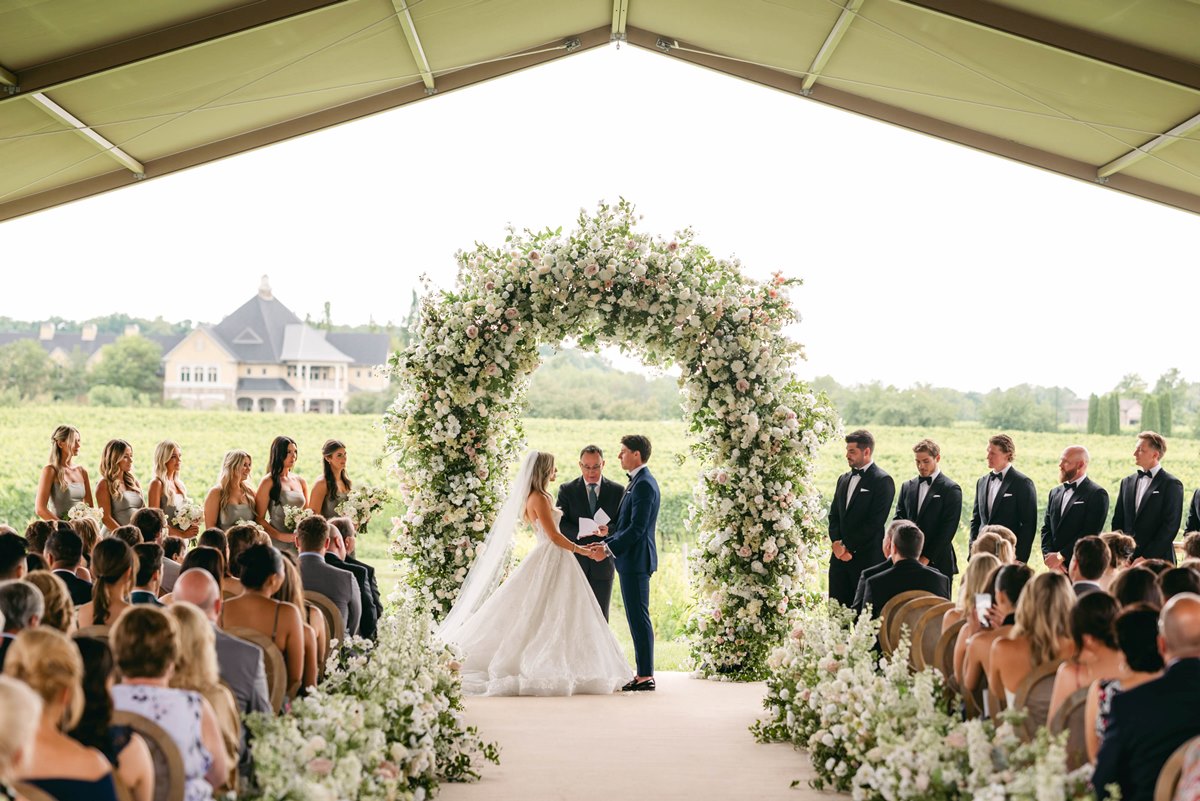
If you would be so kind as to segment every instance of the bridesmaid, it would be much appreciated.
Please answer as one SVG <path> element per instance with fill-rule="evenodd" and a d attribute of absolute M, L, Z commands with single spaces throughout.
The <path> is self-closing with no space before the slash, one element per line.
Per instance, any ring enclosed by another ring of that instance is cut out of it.
<path fill-rule="evenodd" d="M 252 465 L 252 458 L 246 451 L 234 449 L 226 453 L 217 485 L 210 489 L 206 497 L 204 508 L 205 527 L 226 530 L 234 526 L 240 520 L 252 523 L 257 518 L 255 492 L 249 482 Z"/>
<path fill-rule="evenodd" d="M 162 509 L 167 521 L 168 535 L 190 540 L 199 534 L 199 523 L 194 523 L 189 529 L 181 530 L 174 526 L 171 521 L 177 512 L 176 504 L 186 498 L 186 489 L 178 474 L 181 462 L 181 450 L 175 442 L 168 440 L 158 443 L 154 455 L 154 476 L 148 488 L 147 503 L 149 507 Z"/>
<path fill-rule="evenodd" d="M 70 507 L 79 502 L 84 502 L 88 507 L 94 504 L 88 475 L 85 468 L 72 464 L 81 447 L 81 438 L 78 430 L 72 426 L 57 426 L 52 436 L 49 462 L 42 471 L 36 494 L 36 512 L 39 518 L 46 520 L 66 520 Z"/>
<path fill-rule="evenodd" d="M 295 441 L 285 436 L 277 436 L 271 444 L 269 474 L 262 479 L 256 494 L 258 520 L 270 536 L 276 548 L 296 551 L 294 530 L 285 525 L 285 506 L 303 507 L 307 505 L 307 487 L 304 480 L 290 473 L 297 459 L 298 451 Z"/>
<path fill-rule="evenodd" d="M 102 521 L 106 532 L 110 533 L 122 525 L 130 525 L 135 512 L 145 506 L 140 483 L 133 474 L 133 448 L 125 440 L 115 439 L 106 443 L 102 455 L 100 471 L 102 477 L 97 486 L 97 500 L 102 513 Z"/>
<path fill-rule="evenodd" d="M 345 471 L 347 459 L 346 448 L 339 440 L 327 440 L 322 449 L 323 463 L 323 476 L 314 483 L 307 506 L 316 514 L 320 514 L 328 520 L 338 516 L 336 509 L 346 498 L 351 488 L 351 482 Z"/>

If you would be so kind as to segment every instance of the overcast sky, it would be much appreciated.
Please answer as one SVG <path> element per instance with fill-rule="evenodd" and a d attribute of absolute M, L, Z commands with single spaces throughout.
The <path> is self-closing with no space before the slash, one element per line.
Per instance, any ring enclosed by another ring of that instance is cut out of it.
<path fill-rule="evenodd" d="M 777 269 L 806 281 L 793 297 L 804 318 L 793 333 L 808 349 L 807 375 L 830 374 L 844 383 L 878 380 L 903 386 L 918 382 L 980 390 L 1026 383 L 1067 385 L 1079 393 L 1106 391 L 1127 371 L 1152 379 L 1174 365 L 1197 381 L 1193 302 L 1199 280 L 1193 262 L 1200 218 L 875 122 L 632 48 L 610 46 L 313 135 L 2 224 L 5 252 L 0 315 L 37 320 L 54 314 L 76 319 L 114 312 L 216 322 L 251 296 L 266 272 L 278 298 L 300 315 L 319 316 L 327 299 L 339 324 L 402 318 L 421 273 L 443 287 L 453 283 L 455 250 L 502 239 L 504 227 L 570 226 L 580 208 L 625 195 L 645 214 L 645 230 L 666 235 L 688 224 L 717 255 L 740 257 L 748 273 L 764 279 Z"/>

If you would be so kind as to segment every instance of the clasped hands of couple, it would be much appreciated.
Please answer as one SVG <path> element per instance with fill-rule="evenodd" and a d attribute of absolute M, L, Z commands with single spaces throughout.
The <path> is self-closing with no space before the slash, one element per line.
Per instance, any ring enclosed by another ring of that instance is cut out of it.
<path fill-rule="evenodd" d="M 608 551 L 606 546 L 602 541 L 588 545 L 576 545 L 577 550 L 574 552 L 596 561 L 604 561 L 608 556 Z M 607 537 L 609 529 L 606 525 L 601 525 L 591 536 L 602 537 Z"/>

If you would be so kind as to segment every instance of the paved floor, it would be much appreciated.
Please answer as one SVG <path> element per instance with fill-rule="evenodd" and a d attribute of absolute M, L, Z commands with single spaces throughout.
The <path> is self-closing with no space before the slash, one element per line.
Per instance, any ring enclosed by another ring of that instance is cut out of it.
<path fill-rule="evenodd" d="M 466 718 L 487 739 L 501 743 L 501 766 L 485 765 L 480 783 L 442 786 L 441 801 L 550 801 L 558 799 L 609 801 L 735 799 L 808 801 L 822 795 L 806 787 L 810 772 L 807 757 L 786 744 L 757 745 L 747 727 L 757 719 L 765 689 L 762 683 L 738 684 L 694 680 L 681 673 L 659 673 L 657 692 L 559 698 L 467 698 Z M 796 789 L 789 786 L 796 778 L 802 781 Z"/>

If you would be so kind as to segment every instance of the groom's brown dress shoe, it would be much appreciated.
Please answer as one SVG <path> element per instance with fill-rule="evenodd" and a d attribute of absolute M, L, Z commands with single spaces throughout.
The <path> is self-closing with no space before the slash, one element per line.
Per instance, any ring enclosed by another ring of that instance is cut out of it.
<path fill-rule="evenodd" d="M 622 687 L 622 692 L 652 691 L 656 690 L 654 677 L 652 677 L 639 682 L 636 677 Z"/>

